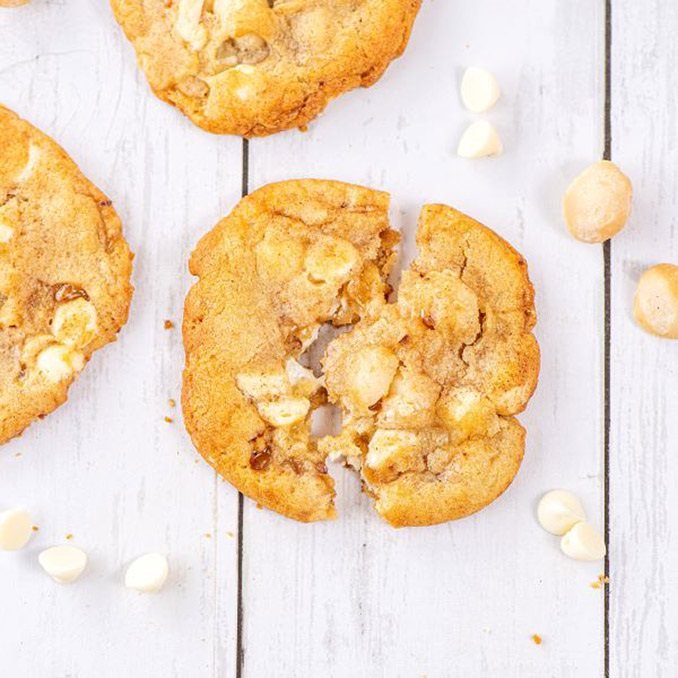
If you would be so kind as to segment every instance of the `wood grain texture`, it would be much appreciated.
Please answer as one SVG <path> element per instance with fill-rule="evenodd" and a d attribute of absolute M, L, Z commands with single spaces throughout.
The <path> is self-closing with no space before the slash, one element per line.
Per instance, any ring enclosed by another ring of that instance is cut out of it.
<path fill-rule="evenodd" d="M 235 660 L 237 495 L 216 481 L 214 473 L 199 459 L 183 429 L 179 410 L 169 408 L 168 398 L 179 399 L 183 353 L 179 332 L 184 295 L 188 285 L 187 256 L 196 241 L 240 195 L 241 141 L 207 136 L 152 96 L 135 66 L 132 50 L 115 24 L 106 3 L 71 0 L 67 3 L 37 1 L 28 7 L 0 11 L 0 99 L 60 142 L 85 172 L 112 199 L 122 219 L 128 241 L 136 253 L 134 283 L 137 289 L 129 322 L 115 344 L 98 352 L 71 390 L 70 402 L 0 451 L 0 506 L 25 505 L 41 529 L 24 552 L 0 555 L 0 675 L 21 678 L 32 676 L 141 676 L 148 677 L 232 675 Z M 51 544 L 63 543 L 67 533 L 90 554 L 90 566 L 76 586 L 58 587 L 38 568 L 37 553 Z M 154 550 L 169 554 L 171 573 L 166 591 L 158 596 L 143 596 L 123 589 L 124 566 L 140 553 Z M 165 318 L 178 324 L 172 331 L 162 328 Z"/>
<path fill-rule="evenodd" d="M 244 676 L 322 676 L 594 676 L 603 672 L 603 593 L 590 588 L 603 565 L 575 563 L 561 556 L 556 539 L 542 533 L 533 518 L 534 505 L 542 491 L 561 486 L 580 492 L 595 524 L 602 526 L 602 421 L 603 271 L 601 251 L 571 241 L 560 219 L 560 196 L 575 169 L 602 153 L 603 7 L 588 2 L 546 3 L 449 2 L 438 0 L 425 3 L 406 54 L 375 88 L 343 97 L 304 135 L 292 133 L 250 143 L 250 187 L 289 177 L 317 176 L 358 182 L 393 193 L 393 223 L 404 230 L 406 255 L 411 258 L 417 212 L 424 202 L 442 201 L 464 210 L 497 230 L 526 255 L 536 287 L 543 365 L 540 388 L 522 420 L 528 427 L 528 448 L 523 468 L 508 493 L 476 517 L 439 527 L 395 531 L 379 521 L 350 473 L 337 469 L 340 517 L 335 523 L 312 526 L 297 525 L 245 503 L 244 552 Z M 505 140 L 504 157 L 470 163 L 453 157 L 458 135 L 473 116 L 463 111 L 456 93 L 463 66 L 476 63 L 493 69 L 504 89 L 504 97 L 490 114 Z M 537 648 L 529 636 L 541 633 L 544 644 Z"/>
<path fill-rule="evenodd" d="M 678 102 L 675 79 L 678 62 L 678 45 L 675 39 L 678 5 L 656 1 L 638 3 L 622 0 L 614 4 L 612 42 L 612 157 L 633 180 L 635 191 L 633 213 L 628 226 L 612 243 L 612 336 L 611 519 L 611 574 L 610 601 L 611 675 L 639 678 L 647 676 L 675 676 L 678 671 L 678 535 L 673 524 L 678 512 L 678 342 L 660 339 L 644 333 L 632 320 L 632 299 L 639 276 L 646 267 L 662 262 L 678 263 L 678 227 L 675 220 L 678 203 L 678 166 L 676 162 Z"/>
<path fill-rule="evenodd" d="M 426 0 L 409 48 L 378 85 L 338 99 L 307 134 L 292 132 L 250 143 L 250 186 L 304 175 L 358 182 L 393 193 L 393 223 L 404 231 L 406 259 L 413 255 L 416 217 L 422 203 L 438 201 L 454 205 L 493 227 L 526 255 L 535 284 L 543 362 L 539 389 L 522 420 L 529 430 L 525 465 L 507 493 L 482 513 L 463 521 L 428 529 L 393 530 L 378 520 L 352 475 L 337 468 L 340 519 L 327 525 L 300 525 L 243 503 L 243 677 L 387 676 L 564 678 L 603 675 L 603 593 L 589 588 L 603 566 L 568 561 L 533 519 L 540 493 L 561 486 L 581 494 L 594 525 L 603 526 L 603 270 L 601 249 L 572 242 L 560 219 L 560 196 L 570 178 L 603 152 L 604 3 L 474 0 Z M 168 398 L 178 399 L 183 356 L 178 329 L 184 295 L 191 282 L 185 264 L 195 241 L 236 203 L 241 189 L 241 141 L 207 135 L 151 95 L 106 2 L 37 0 L 27 7 L 0 11 L 0 99 L 60 142 L 92 180 L 113 198 L 136 256 L 133 313 L 118 342 L 98 353 L 72 389 L 69 403 L 0 451 L 0 508 L 25 504 L 41 528 L 25 552 L 0 555 L 0 676 L 151 677 L 235 676 L 237 627 L 238 495 L 197 457 Z M 676 96 L 671 86 L 677 55 L 669 33 L 678 12 L 657 2 L 636 7 L 630 0 L 615 1 L 614 154 L 637 183 L 634 225 L 615 242 L 613 281 L 612 676 L 673 675 L 678 664 L 677 546 L 669 507 L 676 502 L 676 349 L 636 331 L 628 317 L 629 297 L 638 268 L 676 250 L 674 166 Z M 499 127 L 507 151 L 500 159 L 472 162 L 457 159 L 453 151 L 464 126 L 476 117 L 464 111 L 457 95 L 461 71 L 469 64 L 485 65 L 497 74 L 505 95 L 489 116 Z M 36 554 L 70 534 L 91 556 L 90 568 L 77 585 L 59 588 L 40 571 Z M 121 584 L 125 563 L 148 549 L 169 553 L 172 571 L 166 591 L 152 598 L 130 593 Z M 177 330 L 163 330 L 166 317 L 177 323 Z M 529 638 L 534 632 L 544 637 L 539 648 Z"/>

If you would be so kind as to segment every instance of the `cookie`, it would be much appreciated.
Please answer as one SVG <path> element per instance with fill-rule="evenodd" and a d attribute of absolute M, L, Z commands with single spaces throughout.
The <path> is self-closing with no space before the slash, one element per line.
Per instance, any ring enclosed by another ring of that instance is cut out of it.
<path fill-rule="evenodd" d="M 525 432 L 513 416 L 524 408 L 536 385 L 540 354 L 531 330 L 535 322 L 533 292 L 523 258 L 492 231 L 449 207 L 425 206 L 418 230 L 419 257 L 403 275 L 396 304 L 386 300 L 391 288 L 387 281 L 398 238 L 387 222 L 388 195 L 369 189 L 335 182 L 306 180 L 268 185 L 242 200 L 232 213 L 201 240 L 190 260 L 190 271 L 200 278 L 187 295 L 183 328 L 186 358 L 182 399 L 186 425 L 198 450 L 232 485 L 264 506 L 296 520 L 311 521 L 334 517 L 333 482 L 325 466 L 327 457 L 340 458 L 361 472 L 365 490 L 375 498 L 377 511 L 393 525 L 425 525 L 466 516 L 492 501 L 508 486 L 522 461 Z M 311 413 L 328 400 L 342 409 L 343 427 L 338 436 L 312 437 Z M 353 328 L 331 340 L 323 358 L 321 376 L 309 371 L 307 359 L 322 325 Z"/>
<path fill-rule="evenodd" d="M 95 350 L 112 341 L 126 320 L 132 292 L 130 281 L 132 256 L 123 238 L 120 221 L 108 198 L 84 177 L 76 165 L 54 141 L 4 107 L 0 106 L 0 250 L 0 444 L 19 434 L 32 422 L 47 415 L 66 400 L 68 388 Z"/>
<path fill-rule="evenodd" d="M 377 313 L 384 304 L 397 234 L 389 228 L 387 194 L 337 182 L 306 180 L 271 184 L 249 195 L 199 243 L 190 260 L 190 272 L 200 278 L 186 297 L 183 329 L 186 358 L 182 399 L 185 424 L 199 452 L 232 484 L 261 505 L 298 520 L 309 521 L 334 517 L 333 483 L 310 430 L 311 411 L 326 400 L 322 381 L 299 362 L 323 323 L 341 327 Z"/>
<path fill-rule="evenodd" d="M 377 512 L 394 526 L 430 525 L 464 517 L 486 506 L 508 488 L 523 458 L 525 432 L 513 416 L 524 409 L 535 388 L 539 369 L 539 348 L 531 331 L 536 321 L 533 294 L 524 259 L 492 231 L 450 207 L 429 204 L 422 211 L 417 236 L 419 256 L 402 276 L 396 303 L 385 306 L 377 318 L 363 318 L 351 332 L 338 337 L 329 345 L 323 364 L 329 401 L 341 407 L 344 425 L 340 435 L 321 439 L 320 450 L 331 456 L 345 458 L 352 467 L 360 469 L 365 491 L 374 498 Z"/>
<path fill-rule="evenodd" d="M 156 95 L 179 109 L 197 125 L 211 132 L 249 137 L 263 136 L 294 127 L 303 128 L 322 111 L 331 100 L 350 89 L 375 84 L 392 60 L 404 52 L 421 0 L 111 0 L 114 13 L 136 51 L 139 63 Z"/>

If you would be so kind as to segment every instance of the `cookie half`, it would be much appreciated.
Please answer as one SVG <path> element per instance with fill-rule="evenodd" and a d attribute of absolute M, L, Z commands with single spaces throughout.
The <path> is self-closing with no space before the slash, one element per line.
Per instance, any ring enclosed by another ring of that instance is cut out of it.
<path fill-rule="evenodd" d="M 84 177 L 76 165 L 54 141 L 4 107 L 0 106 L 0 299 L 0 444 L 20 434 L 29 424 L 51 412 L 66 400 L 68 388 L 95 350 L 112 341 L 126 320 L 133 289 L 130 283 L 132 256 L 122 235 L 121 223 L 108 198 Z"/>
<path fill-rule="evenodd" d="M 513 416 L 524 409 L 536 386 L 539 369 L 539 348 L 531 331 L 536 321 L 532 288 L 524 259 L 495 233 L 460 212 L 439 204 L 423 208 L 417 235 L 419 256 L 401 278 L 397 303 L 386 305 L 378 317 L 362 319 L 351 332 L 338 337 L 328 347 L 323 363 L 329 400 L 342 408 L 343 428 L 339 436 L 322 438 L 319 449 L 333 457 L 342 457 L 360 471 L 366 492 L 374 498 L 377 512 L 394 526 L 429 525 L 461 518 L 486 506 L 508 488 L 523 458 L 525 432 Z"/>
<path fill-rule="evenodd" d="M 398 236 L 388 225 L 388 196 L 384 193 L 336 182 L 307 180 L 268 185 L 243 199 L 236 208 L 200 241 L 190 260 L 190 271 L 199 278 L 186 298 L 183 330 L 186 358 L 182 401 L 186 425 L 199 452 L 236 488 L 266 507 L 297 520 L 310 521 L 334 517 L 333 482 L 325 466 L 325 460 L 309 430 L 312 410 L 326 401 L 322 381 L 299 362 L 323 324 L 342 326 L 379 313 L 390 288 L 386 282 Z"/>
<path fill-rule="evenodd" d="M 332 99 L 351 89 L 370 86 L 378 80 L 390 62 L 403 53 L 422 0 L 110 0 L 115 15 L 136 50 L 139 64 L 157 96 L 178 108 L 197 125 L 213 133 L 262 136 L 295 127 L 302 128 L 320 113 Z"/>
<path fill-rule="evenodd" d="M 324 464 L 328 457 L 341 458 L 361 473 L 365 489 L 375 500 L 377 511 L 394 526 L 427 525 L 467 516 L 491 502 L 510 484 L 522 461 L 525 432 L 513 416 L 523 409 L 535 389 L 539 368 L 539 349 L 531 331 L 535 322 L 533 294 L 524 259 L 492 231 L 453 209 L 438 205 L 424 207 L 418 231 L 419 257 L 403 275 L 396 303 L 388 303 L 388 278 L 398 237 L 388 224 L 386 194 L 336 182 L 306 180 L 269 185 L 248 196 L 200 242 L 190 261 L 191 272 L 199 278 L 186 299 L 183 334 L 186 352 L 183 399 L 186 424 L 198 450 L 230 482 L 261 505 L 298 520 L 309 521 L 334 517 L 333 484 Z M 310 433 L 312 411 L 329 400 L 341 408 L 344 426 L 338 435 L 315 438 Z M 323 374 L 316 377 L 304 360 L 322 325 L 354 326 L 331 341 L 322 360 Z"/>

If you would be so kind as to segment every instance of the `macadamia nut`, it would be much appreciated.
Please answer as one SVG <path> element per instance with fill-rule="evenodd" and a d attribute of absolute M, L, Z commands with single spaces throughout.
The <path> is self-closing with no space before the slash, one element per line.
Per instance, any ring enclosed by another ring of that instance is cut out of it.
<path fill-rule="evenodd" d="M 678 339 L 678 265 L 664 263 L 654 266 L 646 270 L 640 278 L 637 288 L 634 301 L 634 316 L 639 325 L 647 331 L 658 336 L 667 338 Z"/>
<path fill-rule="evenodd" d="M 601 243 L 611 238 L 623 228 L 627 221 L 631 209 L 632 185 L 630 181 L 615 164 L 609 161 L 601 161 L 590 166 L 574 179 L 565 192 L 563 203 L 564 218 L 570 233 L 578 240 L 588 243 Z"/>

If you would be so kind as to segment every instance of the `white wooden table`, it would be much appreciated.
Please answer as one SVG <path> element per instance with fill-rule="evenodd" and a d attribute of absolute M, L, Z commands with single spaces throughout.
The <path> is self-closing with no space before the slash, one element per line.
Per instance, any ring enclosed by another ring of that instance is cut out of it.
<path fill-rule="evenodd" d="M 511 0 L 425 0 L 407 52 L 374 88 L 343 96 L 304 134 L 293 132 L 250 142 L 207 135 L 152 95 L 105 0 L 35 0 L 29 7 L 0 11 L 0 99 L 60 142 L 90 177 L 113 199 L 136 257 L 132 318 L 116 344 L 98 353 L 71 391 L 70 403 L 0 450 L 0 508 L 25 505 L 41 529 L 24 552 L 0 555 L 0 676 L 9 678 L 328 677 L 646 677 L 678 675 L 678 411 L 678 344 L 643 335 L 629 316 L 634 284 L 644 265 L 678 258 L 678 67 L 678 4 L 659 0 Z M 378 519 L 350 473 L 337 468 L 340 519 L 327 524 L 299 525 L 245 502 L 198 457 L 168 399 L 179 399 L 183 352 L 178 329 L 164 330 L 165 318 L 179 324 L 190 277 L 185 263 L 199 236 L 235 205 L 244 185 L 252 189 L 274 180 L 309 176 L 349 180 L 392 192 L 394 223 L 404 231 L 407 256 L 412 256 L 416 216 L 423 202 L 441 201 L 462 209 L 494 228 L 526 255 L 536 290 L 543 363 L 539 388 L 522 420 L 529 430 L 525 463 L 509 491 L 489 508 L 466 520 L 426 529 L 392 530 Z M 560 195 L 571 177 L 608 151 L 631 177 L 637 193 L 629 227 L 606 248 L 579 244 L 568 237 L 560 217 Z M 535 502 L 544 490 L 561 486 L 580 493 L 594 523 L 608 533 L 610 588 L 591 588 L 604 566 L 569 561 L 534 519 Z M 506 152 L 499 159 L 471 162 L 454 157 L 457 138 L 472 116 L 463 110 L 457 95 L 460 72 L 468 64 L 486 65 L 497 74 L 505 94 L 491 116 L 503 135 Z M 38 568 L 37 552 L 70 534 L 90 555 L 89 570 L 75 586 L 59 588 Z M 126 562 L 149 549 L 169 554 L 171 579 L 158 597 L 133 594 L 120 584 Z"/>

